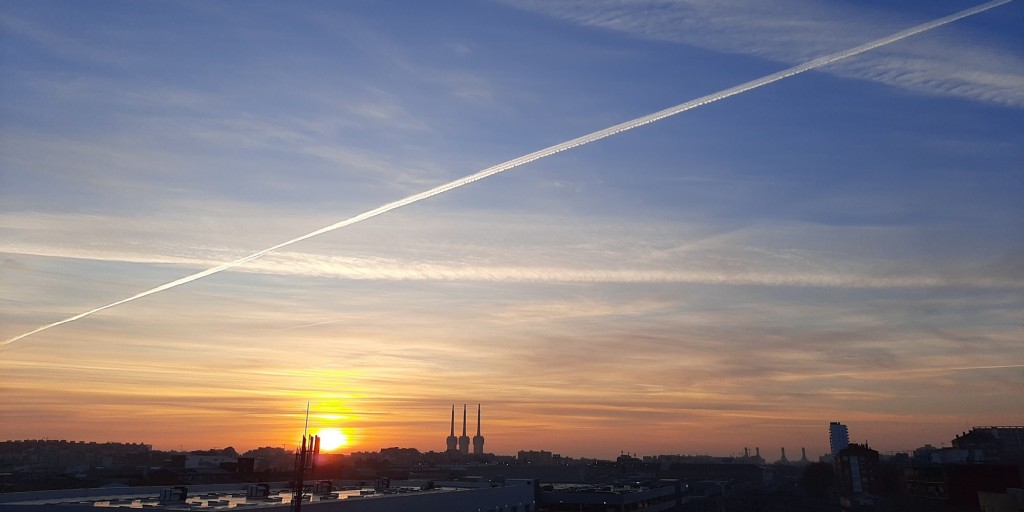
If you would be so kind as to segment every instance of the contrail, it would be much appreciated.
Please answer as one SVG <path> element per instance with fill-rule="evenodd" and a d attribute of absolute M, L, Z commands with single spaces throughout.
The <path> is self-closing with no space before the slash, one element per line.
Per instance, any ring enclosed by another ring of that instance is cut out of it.
<path fill-rule="evenodd" d="M 842 51 L 821 57 L 799 65 L 714 93 L 534 152 L 485 169 L 428 190 L 382 206 L 259 251 L 247 256 L 167 283 L 123 299 L 37 328 L 4 341 L 1 347 L 26 337 L 56 326 L 74 321 L 101 311 L 218 273 L 246 263 L 278 249 L 366 220 L 399 208 L 543 158 L 629 130 L 720 100 L 778 81 L 791 76 L 845 59 L 1007 3 L 1013 0 L 994 0 L 975 7 Z"/>

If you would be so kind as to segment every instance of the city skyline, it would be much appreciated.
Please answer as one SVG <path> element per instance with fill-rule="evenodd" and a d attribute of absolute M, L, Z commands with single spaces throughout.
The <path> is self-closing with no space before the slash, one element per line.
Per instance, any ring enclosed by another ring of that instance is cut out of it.
<path fill-rule="evenodd" d="M 234 438 L 251 447 L 293 443 L 307 399 L 313 404 L 310 428 L 344 428 L 355 450 L 379 448 L 378 441 L 437 450 L 448 428 L 447 408 L 469 396 L 488 409 L 487 450 L 552 449 L 574 457 L 640 453 L 739 453 L 744 446 L 828 453 L 827 424 L 839 420 L 881 452 L 939 443 L 974 424 L 1021 424 L 1023 384 L 1024 236 L 1024 68 L 1021 2 L 1011 2 L 891 45 L 578 148 L 294 246 L 202 280 L 61 325 L 0 348 L 0 436 L 8 438 L 143 437 L 159 446 L 209 447 Z M 411 3 L 288 7 L 259 1 L 244 11 L 220 4 L 9 4 L 0 9 L 4 40 L 0 135 L 1 338 L 6 339 L 268 247 L 501 162 L 973 7 L 982 2 L 853 3 L 791 0 L 767 10 L 755 2 L 609 2 L 460 2 L 438 9 Z"/>
<path fill-rule="evenodd" d="M 721 453 L 696 452 L 690 453 L 640 453 L 622 450 L 617 454 L 639 457 L 682 456 L 746 459 L 751 457 L 764 459 L 765 464 L 782 464 L 799 465 L 809 463 L 821 457 L 836 457 L 840 450 L 850 444 L 870 445 L 865 441 L 850 441 L 845 426 L 837 422 L 831 422 L 826 433 L 831 447 L 824 452 L 808 458 L 805 445 L 799 447 L 801 454 L 799 459 L 791 459 L 785 456 L 786 446 L 766 448 L 763 454 L 761 446 L 743 446 L 739 452 Z M 326 443 L 321 446 L 321 452 L 331 454 L 374 453 L 381 451 L 412 448 L 424 453 L 452 453 L 459 456 L 484 455 L 513 456 L 517 452 L 544 452 L 561 456 L 559 452 L 541 448 L 513 449 L 512 453 L 493 453 L 474 449 L 472 454 L 458 446 L 453 447 L 450 441 L 437 443 L 445 446 L 441 450 L 433 447 L 402 446 L 386 443 L 376 448 L 362 447 L 355 448 L 343 441 L 336 444 L 337 439 L 324 439 L 324 430 L 337 430 L 332 427 L 306 433 L 310 438 L 316 434 Z M 47 441 L 76 443 L 136 445 L 163 451 L 205 452 L 233 448 L 239 453 L 273 446 L 247 446 L 237 447 L 233 444 L 187 449 L 180 445 L 177 449 L 155 445 L 141 440 L 123 440 L 41 439 Z M 956 438 L 969 432 L 994 428 L 1022 429 L 1023 427 L 973 426 L 960 434 L 951 434 L 951 442 L 941 441 L 938 447 L 925 442 L 910 449 L 889 451 L 886 455 L 900 453 L 910 455 L 922 448 L 937 450 L 950 443 L 949 450 L 955 450 Z M 301 441 L 290 445 L 286 443 L 275 448 L 298 450 Z M 41 441 L 38 439 L 7 439 L 0 442 Z M 573 459 L 598 458 L 585 455 L 565 455 Z M 477 435 L 482 434 L 479 421 L 477 425 Z M 450 428 L 455 431 L 454 417 Z M 841 434 L 836 438 L 837 426 Z M 469 427 L 463 421 L 463 430 Z M 603 460 L 614 460 L 614 456 Z"/>

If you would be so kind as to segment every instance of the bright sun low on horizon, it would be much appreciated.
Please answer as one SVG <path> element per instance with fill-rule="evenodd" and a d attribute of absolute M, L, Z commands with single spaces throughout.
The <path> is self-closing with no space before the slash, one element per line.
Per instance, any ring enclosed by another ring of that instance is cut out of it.
<path fill-rule="evenodd" d="M 329 452 L 348 445 L 348 437 L 340 428 L 323 428 L 318 431 L 317 435 L 320 437 L 320 445 L 321 451 Z"/>

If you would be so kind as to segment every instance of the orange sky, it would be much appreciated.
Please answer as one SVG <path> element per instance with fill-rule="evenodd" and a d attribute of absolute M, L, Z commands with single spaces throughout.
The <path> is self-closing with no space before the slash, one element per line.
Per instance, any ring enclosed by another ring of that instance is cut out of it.
<path fill-rule="evenodd" d="M 523 379 L 510 378 L 508 373 L 487 379 L 484 371 L 439 372 L 420 361 L 402 367 L 397 353 L 383 350 L 373 356 L 380 367 L 345 371 L 331 367 L 316 357 L 308 358 L 308 369 L 287 370 L 287 353 L 281 352 L 272 366 L 238 366 L 246 357 L 246 350 L 209 351 L 200 359 L 187 352 L 137 362 L 130 357 L 100 364 L 101 355 L 47 354 L 44 343 L 18 349 L 19 359 L 4 361 L 5 438 L 41 438 L 152 443 L 157 449 L 200 449 L 229 446 L 240 450 L 269 445 L 294 447 L 300 439 L 306 399 L 311 402 L 310 429 L 343 428 L 351 440 L 345 452 L 396 446 L 441 451 L 448 432 L 451 403 L 460 398 L 483 397 L 483 430 L 489 451 L 508 455 L 522 449 L 548 450 L 568 456 L 613 457 L 622 451 L 646 455 L 669 453 L 730 455 L 758 446 L 769 460 L 777 459 L 779 447 L 785 446 L 791 459 L 804 446 L 812 458 L 827 450 L 827 422 L 841 420 L 850 426 L 851 440 L 866 441 L 881 451 L 913 449 L 926 443 L 943 444 L 971 425 L 1020 423 L 1005 392 L 970 385 L 981 375 L 995 376 L 1020 369 L 985 369 L 818 377 L 771 373 L 723 378 L 694 365 L 688 369 L 690 384 L 677 390 L 652 368 L 649 378 L 638 378 L 630 371 L 612 372 L 613 364 L 594 374 L 567 371 L 562 375 L 522 371 Z M 935 399 L 925 406 L 899 397 L 892 389 L 927 388 Z M 469 435 L 475 434 L 475 404 L 470 402 Z M 969 420 L 962 409 L 968 401 L 978 405 Z M 457 405 L 456 435 L 461 433 L 461 403 Z M 134 344 L 125 342 L 118 350 L 125 352 Z M 344 353 L 332 358 L 342 362 Z M 943 409 L 955 407 L 956 415 Z"/>

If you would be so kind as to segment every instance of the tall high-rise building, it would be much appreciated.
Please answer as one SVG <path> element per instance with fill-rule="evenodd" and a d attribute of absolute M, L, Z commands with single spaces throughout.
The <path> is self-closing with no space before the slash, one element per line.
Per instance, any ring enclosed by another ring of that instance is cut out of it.
<path fill-rule="evenodd" d="M 473 444 L 473 453 L 481 456 L 484 452 L 484 438 L 481 433 L 481 407 L 478 403 L 477 431 L 476 435 L 472 438 Z"/>
<path fill-rule="evenodd" d="M 469 453 L 470 438 L 467 434 L 467 407 L 464 403 L 463 425 L 463 429 L 462 434 L 458 439 L 458 449 L 460 453 L 464 455 L 468 455 Z"/>
<path fill-rule="evenodd" d="M 854 443 L 842 448 L 837 455 L 836 462 L 840 492 L 845 496 L 876 492 L 878 485 L 876 475 L 879 462 L 879 453 L 868 446 Z"/>
<path fill-rule="evenodd" d="M 457 444 L 458 440 L 455 434 L 454 425 L 455 427 L 455 407 L 453 403 L 451 414 L 451 430 L 449 435 L 446 440 L 446 450 L 449 452 L 453 452 L 458 449 Z"/>
<path fill-rule="evenodd" d="M 840 450 L 845 449 L 849 444 L 849 435 L 847 426 L 838 422 L 830 422 L 829 429 L 829 436 L 831 452 L 833 456 L 838 456 Z"/>

